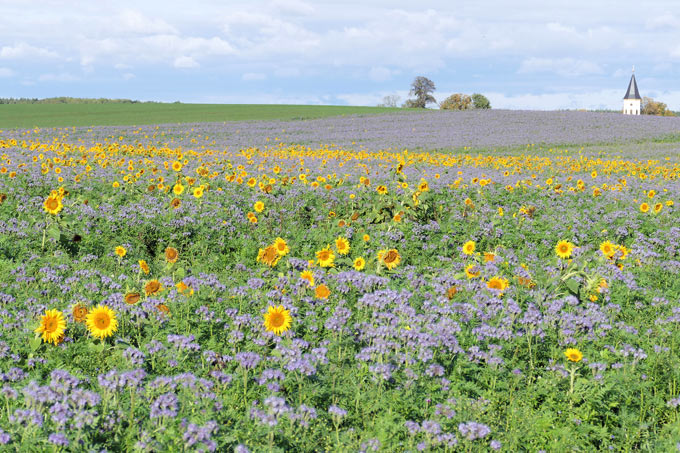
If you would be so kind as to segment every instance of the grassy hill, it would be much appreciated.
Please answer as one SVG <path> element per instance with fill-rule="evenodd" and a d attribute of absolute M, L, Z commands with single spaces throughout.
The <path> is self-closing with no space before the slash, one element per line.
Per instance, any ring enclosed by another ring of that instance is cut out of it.
<path fill-rule="evenodd" d="M 106 103 L 108 104 L 6 104 L 0 105 L 0 129 L 20 128 L 112 125 L 138 125 L 151 124 L 267 120 L 288 120 L 318 118 L 333 116 L 357 114 L 376 114 L 403 110 L 396 108 L 339 106 L 290 105 L 218 104 L 145 103 L 127 104 Z"/>

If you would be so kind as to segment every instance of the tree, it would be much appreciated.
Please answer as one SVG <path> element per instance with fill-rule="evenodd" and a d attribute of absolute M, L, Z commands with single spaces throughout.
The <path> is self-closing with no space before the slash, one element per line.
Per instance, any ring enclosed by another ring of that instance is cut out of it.
<path fill-rule="evenodd" d="M 471 108 L 472 104 L 472 98 L 465 94 L 457 93 L 453 94 L 447 98 L 440 104 L 440 108 L 444 110 L 466 110 Z"/>
<path fill-rule="evenodd" d="M 643 114 L 661 116 L 674 116 L 674 113 L 668 109 L 666 104 L 659 101 L 655 101 L 651 98 L 647 97 L 643 97 L 641 112 Z"/>
<path fill-rule="evenodd" d="M 475 93 L 471 95 L 472 102 L 475 109 L 490 109 L 491 107 L 490 101 L 484 95 L 477 93 Z"/>
<path fill-rule="evenodd" d="M 398 107 L 398 104 L 400 100 L 400 96 L 395 94 L 391 95 L 388 95 L 383 98 L 383 102 L 380 104 L 378 104 L 378 107 Z"/>
<path fill-rule="evenodd" d="M 435 98 L 431 94 L 436 88 L 434 82 L 427 78 L 422 76 L 417 76 L 411 84 L 410 96 L 415 96 L 415 100 L 407 100 L 404 105 L 413 108 L 425 108 L 427 104 L 437 102 Z"/>

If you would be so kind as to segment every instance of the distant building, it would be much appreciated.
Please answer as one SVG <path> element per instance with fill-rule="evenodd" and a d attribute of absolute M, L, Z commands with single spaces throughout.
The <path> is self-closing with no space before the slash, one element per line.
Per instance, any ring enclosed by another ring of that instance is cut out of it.
<path fill-rule="evenodd" d="M 634 74 L 634 67 L 633 69 L 633 73 L 630 80 L 627 91 L 623 99 L 623 114 L 636 115 L 641 115 L 641 98 L 639 93 Z"/>

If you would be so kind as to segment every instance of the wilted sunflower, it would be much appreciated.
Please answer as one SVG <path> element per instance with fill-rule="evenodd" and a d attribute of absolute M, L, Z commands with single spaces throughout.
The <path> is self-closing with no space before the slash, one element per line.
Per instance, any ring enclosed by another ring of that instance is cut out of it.
<path fill-rule="evenodd" d="M 364 258 L 362 257 L 358 257 L 354 260 L 353 265 L 354 269 L 358 271 L 360 271 L 364 269 L 366 263 Z"/>
<path fill-rule="evenodd" d="M 318 299 L 327 299 L 330 295 L 331 294 L 329 289 L 325 284 L 321 284 L 315 288 L 315 297 Z"/>
<path fill-rule="evenodd" d="M 448 300 L 452 300 L 455 295 L 457 294 L 458 290 L 459 289 L 455 286 L 452 286 L 447 290 L 446 295 Z"/>
<path fill-rule="evenodd" d="M 378 260 L 384 264 L 388 268 L 386 269 L 392 270 L 400 264 L 401 258 L 398 251 L 395 249 L 391 249 L 386 251 L 382 250 L 378 252 Z"/>
<path fill-rule="evenodd" d="M 284 256 L 289 253 L 290 250 L 285 240 L 279 237 L 277 237 L 274 242 L 274 247 L 276 248 L 277 252 L 280 256 Z"/>
<path fill-rule="evenodd" d="M 56 215 L 63 209 L 63 205 L 60 196 L 51 195 L 44 200 L 43 207 L 46 212 L 50 214 Z"/>
<path fill-rule="evenodd" d="M 161 291 L 162 289 L 161 283 L 158 280 L 154 279 L 147 282 L 144 289 L 145 291 L 145 295 L 148 296 L 153 295 Z"/>
<path fill-rule="evenodd" d="M 334 261 L 335 255 L 331 249 L 330 251 L 330 246 L 328 246 L 321 250 L 316 252 L 316 256 L 318 260 L 319 265 L 322 267 L 334 267 Z"/>
<path fill-rule="evenodd" d="M 273 267 L 277 264 L 281 256 L 278 252 L 276 247 L 274 245 L 270 245 L 264 249 L 259 249 L 258 255 L 256 260 L 263 263 L 268 266 Z"/>
<path fill-rule="evenodd" d="M 56 345 L 60 342 L 59 339 L 63 336 L 66 326 L 66 322 L 62 312 L 53 308 L 52 310 L 46 310 L 44 315 L 42 316 L 40 324 L 35 330 L 35 332 L 41 334 L 43 341 Z"/>
<path fill-rule="evenodd" d="M 475 242 L 471 240 L 465 242 L 462 248 L 463 253 L 468 256 L 473 254 L 475 250 L 476 246 Z"/>
<path fill-rule="evenodd" d="M 583 354 L 578 349 L 574 348 L 568 348 L 564 353 L 568 360 L 572 362 L 578 362 L 582 360 L 583 356 Z"/>
<path fill-rule="evenodd" d="M 181 204 L 181 200 L 178 198 L 173 198 L 173 199 L 170 204 L 174 209 L 178 209 L 179 208 Z"/>
<path fill-rule="evenodd" d="M 172 247 L 167 247 L 165 251 L 165 258 L 168 263 L 172 263 L 173 264 L 177 262 L 178 258 L 178 252 L 176 248 Z"/>
<path fill-rule="evenodd" d="M 131 305 L 133 305 L 137 303 L 140 299 L 141 298 L 140 293 L 136 292 L 129 292 L 124 296 L 124 300 L 126 304 Z"/>
<path fill-rule="evenodd" d="M 495 253 L 491 252 L 486 252 L 483 254 L 484 260 L 484 262 L 492 262 L 494 261 L 496 257 Z"/>
<path fill-rule="evenodd" d="M 282 304 L 278 306 L 269 306 L 267 311 L 264 315 L 264 326 L 267 331 L 270 331 L 278 335 L 288 330 L 291 326 L 292 318 L 289 311 L 284 308 Z"/>
<path fill-rule="evenodd" d="M 335 241 L 335 245 L 337 250 L 340 255 L 345 255 L 349 253 L 350 246 L 349 242 L 346 238 L 342 237 L 338 237 Z"/>
<path fill-rule="evenodd" d="M 72 314 L 74 321 L 78 323 L 82 323 L 86 321 L 86 317 L 89 311 L 87 307 L 81 304 L 75 304 L 72 308 Z"/>
<path fill-rule="evenodd" d="M 150 273 L 150 269 L 146 261 L 144 260 L 140 260 L 138 261 L 140 269 L 143 273 L 148 275 Z"/>
<path fill-rule="evenodd" d="M 98 337 L 102 340 L 107 337 L 112 336 L 115 331 L 117 331 L 118 325 L 115 312 L 107 306 L 98 305 L 98 306 L 91 310 L 86 318 L 87 328 L 94 337 Z"/>
<path fill-rule="evenodd" d="M 170 310 L 168 306 L 164 304 L 161 303 L 156 305 L 156 309 L 162 314 L 168 316 L 170 315 Z"/>
<path fill-rule="evenodd" d="M 571 255 L 575 245 L 568 241 L 564 240 L 560 240 L 555 247 L 555 252 L 560 258 L 564 259 L 568 259 Z"/>

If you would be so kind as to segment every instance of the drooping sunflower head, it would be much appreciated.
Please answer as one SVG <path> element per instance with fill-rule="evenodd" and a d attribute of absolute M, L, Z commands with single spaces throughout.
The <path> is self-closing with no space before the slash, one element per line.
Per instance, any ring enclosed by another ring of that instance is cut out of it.
<path fill-rule="evenodd" d="M 134 305 L 139 301 L 141 297 L 140 293 L 136 292 L 129 292 L 124 296 L 124 300 L 126 304 L 130 305 Z"/>
<path fill-rule="evenodd" d="M 349 253 L 350 247 L 349 241 L 345 238 L 340 236 L 335 240 L 335 245 L 337 250 L 340 255 L 346 255 Z"/>
<path fill-rule="evenodd" d="M 87 314 L 86 321 L 87 327 L 92 336 L 99 338 L 102 340 L 113 335 L 113 333 L 117 331 L 118 327 L 118 323 L 116 317 L 115 312 L 107 306 L 98 305 Z"/>
<path fill-rule="evenodd" d="M 89 311 L 87 307 L 79 303 L 75 304 L 72 308 L 72 314 L 74 321 L 78 323 L 82 323 L 86 321 L 86 317 Z"/>
<path fill-rule="evenodd" d="M 462 248 L 462 252 L 466 255 L 468 255 L 468 256 L 473 254 L 476 248 L 476 244 L 474 241 L 470 240 L 466 242 L 465 242 Z"/>
<path fill-rule="evenodd" d="M 263 249 L 259 249 L 257 258 L 257 262 L 261 262 L 268 266 L 273 267 L 277 264 L 281 257 L 278 252 L 277 248 L 273 244 Z"/>
<path fill-rule="evenodd" d="M 292 322 L 292 318 L 289 311 L 284 308 L 282 304 L 278 306 L 269 306 L 267 311 L 264 315 L 264 326 L 267 331 L 270 331 L 278 335 L 286 331 L 290 328 Z"/>
<path fill-rule="evenodd" d="M 172 247 L 167 247 L 165 251 L 165 258 L 168 263 L 172 263 L 173 264 L 177 262 L 178 258 L 178 252 L 176 248 Z"/>
<path fill-rule="evenodd" d="M 450 287 L 449 288 L 446 293 L 446 295 L 448 300 L 452 300 L 457 293 L 458 291 L 458 289 L 455 285 Z"/>
<path fill-rule="evenodd" d="M 579 350 L 575 348 L 568 348 L 564 353 L 567 359 L 572 362 L 579 362 L 583 359 L 583 355 L 580 350 Z"/>
<path fill-rule="evenodd" d="M 174 209 L 178 209 L 179 208 L 181 204 L 181 200 L 178 198 L 173 198 L 173 199 L 170 204 Z"/>
<path fill-rule="evenodd" d="M 401 258 L 399 252 L 395 249 L 389 249 L 391 250 L 383 251 L 379 252 L 379 259 L 387 268 L 387 269 L 391 270 L 398 266 L 401 262 Z"/>
<path fill-rule="evenodd" d="M 162 288 L 161 284 L 158 280 L 154 279 L 149 281 L 148 281 L 145 286 L 145 292 L 146 296 L 154 295 L 162 290 Z"/>
<path fill-rule="evenodd" d="M 62 312 L 55 309 L 46 310 L 44 315 L 41 318 L 40 325 L 35 330 L 35 332 L 41 334 L 43 341 L 56 345 L 60 342 L 60 338 L 62 338 L 66 327 L 66 322 Z"/>
<path fill-rule="evenodd" d="M 571 257 L 572 252 L 575 246 L 571 242 L 564 240 L 560 240 L 555 247 L 555 252 L 557 256 L 563 259 L 567 259 Z"/>

